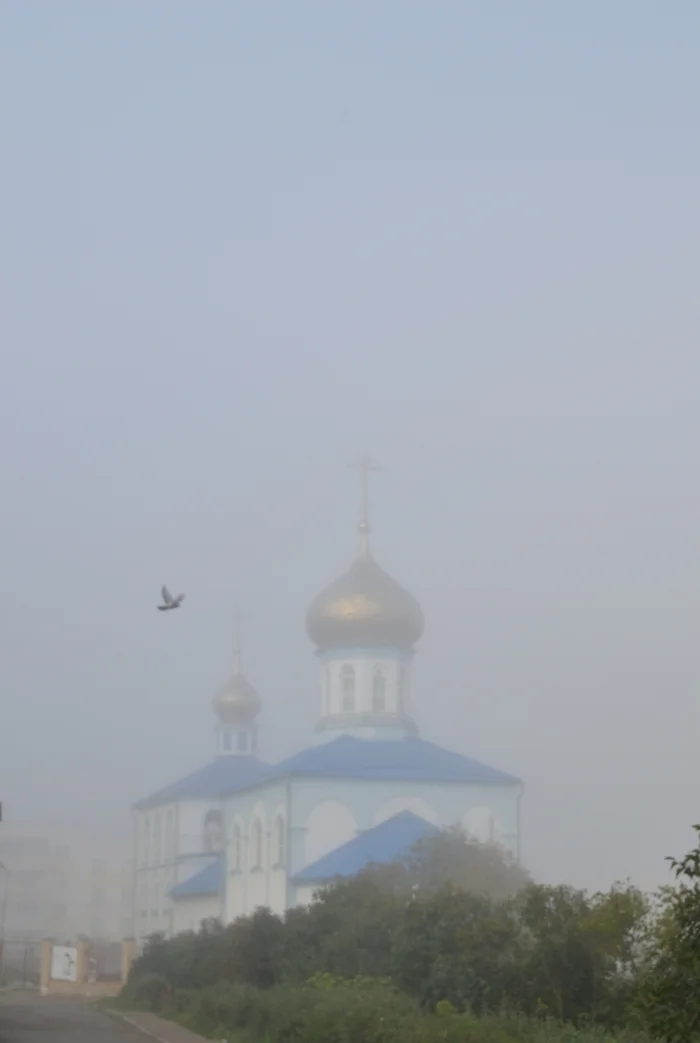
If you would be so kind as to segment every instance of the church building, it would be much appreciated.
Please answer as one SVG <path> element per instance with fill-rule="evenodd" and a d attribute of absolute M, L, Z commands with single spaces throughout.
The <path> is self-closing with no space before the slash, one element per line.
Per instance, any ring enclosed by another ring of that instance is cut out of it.
<path fill-rule="evenodd" d="M 134 935 L 141 940 L 157 932 L 169 935 L 198 928 L 203 919 L 217 918 L 226 923 L 263 905 L 277 913 L 312 900 L 315 891 L 337 878 L 354 875 L 369 864 L 392 861 L 434 830 L 459 824 L 478 839 L 499 843 L 518 858 L 520 845 L 520 802 L 523 786 L 518 778 L 423 739 L 412 716 L 411 662 L 425 623 L 418 601 L 378 565 L 370 550 L 367 498 L 367 461 L 361 462 L 362 496 L 356 556 L 350 568 L 318 595 L 308 610 L 305 624 L 319 664 L 319 719 L 307 748 L 273 766 L 259 759 L 256 719 L 261 708 L 261 697 L 244 675 L 239 651 L 231 680 L 215 698 L 217 754 L 208 765 L 143 800 L 134 806 Z"/>

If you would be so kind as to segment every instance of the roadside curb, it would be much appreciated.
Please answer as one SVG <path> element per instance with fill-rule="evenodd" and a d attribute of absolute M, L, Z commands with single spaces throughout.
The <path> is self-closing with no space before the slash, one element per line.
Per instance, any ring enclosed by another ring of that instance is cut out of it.
<path fill-rule="evenodd" d="M 146 1037 L 159 1043 L 211 1043 L 211 1042 L 174 1023 L 166 1022 L 151 1015 L 143 1015 L 124 1012 L 106 1007 L 105 1013 L 117 1020 L 122 1022 Z M 157 1025 L 144 1024 L 144 1018 L 150 1018 Z"/>

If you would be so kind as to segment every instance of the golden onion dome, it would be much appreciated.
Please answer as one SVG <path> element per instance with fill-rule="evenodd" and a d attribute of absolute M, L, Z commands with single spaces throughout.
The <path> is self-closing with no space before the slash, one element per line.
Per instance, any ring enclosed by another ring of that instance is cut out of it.
<path fill-rule="evenodd" d="M 222 722 L 232 724 L 246 725 L 251 723 L 260 711 L 262 705 L 260 696 L 257 691 L 240 670 L 236 670 L 230 680 L 215 698 L 213 704 L 216 712 Z"/>
<path fill-rule="evenodd" d="M 346 647 L 394 647 L 409 648 L 419 639 L 424 627 L 423 615 L 418 601 L 375 562 L 366 548 L 348 570 L 318 595 L 309 608 L 306 621 L 307 633 L 320 649 Z"/>
<path fill-rule="evenodd" d="M 369 472 L 381 469 L 367 457 L 362 457 L 353 467 L 359 471 L 361 480 L 361 500 L 358 529 L 359 547 L 357 558 L 349 569 L 319 594 L 308 609 L 306 623 L 308 633 L 319 649 L 358 647 L 388 647 L 410 648 L 422 634 L 424 626 L 423 615 L 418 601 L 374 561 L 369 549 L 370 525 L 369 521 L 367 480 Z"/>

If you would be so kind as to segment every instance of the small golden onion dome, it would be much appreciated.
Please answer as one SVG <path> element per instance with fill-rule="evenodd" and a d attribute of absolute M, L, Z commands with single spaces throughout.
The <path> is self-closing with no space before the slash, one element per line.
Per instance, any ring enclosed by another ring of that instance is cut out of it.
<path fill-rule="evenodd" d="M 251 723 L 260 711 L 262 703 L 259 694 L 241 672 L 236 672 L 225 686 L 214 699 L 214 708 L 220 720 L 224 723 L 247 725 Z"/>
<path fill-rule="evenodd" d="M 368 552 L 365 544 L 360 555 L 348 570 L 318 595 L 309 608 L 306 621 L 307 633 L 320 649 L 347 647 L 391 647 L 410 648 L 422 634 L 424 623 L 423 615 L 418 601 L 396 581 L 381 569 Z"/>

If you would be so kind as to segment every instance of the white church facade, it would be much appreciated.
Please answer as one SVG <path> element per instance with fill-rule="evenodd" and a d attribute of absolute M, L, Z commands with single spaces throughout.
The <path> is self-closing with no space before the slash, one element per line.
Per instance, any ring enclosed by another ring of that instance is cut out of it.
<path fill-rule="evenodd" d="M 277 913 L 310 901 L 315 890 L 339 877 L 353 875 L 371 863 L 388 862 L 406 853 L 420 838 L 439 828 L 460 825 L 479 839 L 497 842 L 519 857 L 522 784 L 518 778 L 422 739 L 411 716 L 411 656 L 424 627 L 420 604 L 376 563 L 369 549 L 366 486 L 364 481 L 358 552 L 352 567 L 314 599 L 306 617 L 307 631 L 316 648 L 320 678 L 320 717 L 309 747 L 273 766 L 258 758 L 257 718 L 262 704 L 259 695 L 244 675 L 239 653 L 232 679 L 213 701 L 217 717 L 217 756 L 208 765 L 134 805 L 134 935 L 141 940 L 157 932 L 169 935 L 198 928 L 202 920 L 213 917 L 227 923 L 264 905 Z"/>

